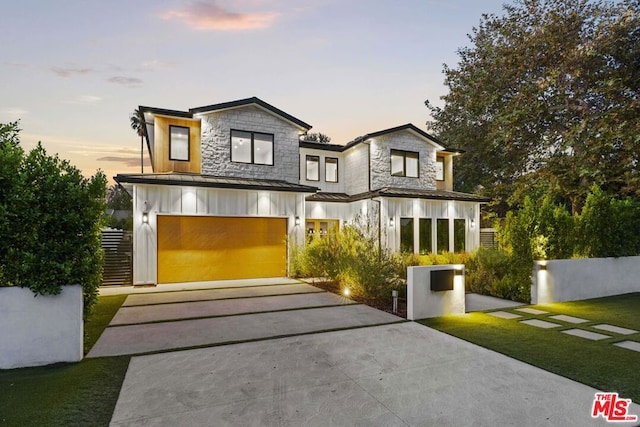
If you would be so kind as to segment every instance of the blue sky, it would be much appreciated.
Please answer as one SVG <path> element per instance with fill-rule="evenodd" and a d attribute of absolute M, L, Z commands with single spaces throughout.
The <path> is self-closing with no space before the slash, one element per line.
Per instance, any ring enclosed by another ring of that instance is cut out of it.
<path fill-rule="evenodd" d="M 345 143 L 359 135 L 411 122 L 423 129 L 429 115 L 423 101 L 428 99 L 438 105 L 447 88 L 443 84 L 442 63 L 455 67 L 458 48 L 468 44 L 467 34 L 479 23 L 482 13 L 502 14 L 503 0 L 131 0 L 23 0 L 4 3 L 0 17 L 0 82 L 0 123 L 21 119 L 23 145 L 28 149 L 40 140 L 49 153 L 58 153 L 89 175 L 101 168 L 108 175 L 139 171 L 139 139 L 129 126 L 129 114 L 139 105 L 173 109 L 184 109 L 255 96 L 314 126 L 312 130 L 328 134 L 334 143 Z"/>

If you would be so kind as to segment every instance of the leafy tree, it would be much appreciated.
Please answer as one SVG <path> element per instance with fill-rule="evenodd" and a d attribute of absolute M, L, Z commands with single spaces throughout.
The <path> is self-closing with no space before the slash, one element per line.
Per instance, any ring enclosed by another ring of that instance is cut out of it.
<path fill-rule="evenodd" d="M 140 138 L 141 144 L 141 173 L 144 173 L 144 128 L 145 124 L 144 115 L 136 108 L 130 116 L 130 124 L 131 128 L 135 131 Z"/>
<path fill-rule="evenodd" d="M 305 138 L 305 142 L 314 142 L 323 143 L 327 144 L 330 143 L 331 139 L 328 135 L 321 133 L 308 133 Z"/>
<path fill-rule="evenodd" d="M 504 202 L 514 191 L 518 197 L 510 200 L 521 205 L 524 195 L 531 191 L 551 194 L 570 205 L 573 212 L 579 212 L 593 183 L 600 185 L 609 194 L 640 194 L 640 98 L 640 0 L 624 0 L 616 3 L 604 0 L 516 0 L 514 4 L 504 5 L 504 16 L 483 15 L 479 25 L 469 36 L 472 45 L 458 50 L 460 62 L 454 69 L 444 65 L 445 83 L 449 89 L 441 109 L 426 101 L 434 119 L 428 126 L 452 146 L 468 150 L 456 167 L 456 187 L 471 192 L 479 185 L 488 194 Z"/>
<path fill-rule="evenodd" d="M 119 185 L 115 184 L 108 188 L 106 199 L 106 208 L 115 211 L 119 211 L 119 214 L 114 213 L 108 217 L 107 222 L 109 227 L 127 230 L 133 230 L 133 221 L 132 212 L 133 208 L 132 203 L 132 199 L 128 192 Z M 125 217 L 121 216 L 124 211 L 129 214 Z"/>
<path fill-rule="evenodd" d="M 64 285 L 80 284 L 83 288 L 86 315 L 94 303 L 101 280 L 102 258 L 100 227 L 105 207 L 106 178 L 101 171 L 90 178 L 85 178 L 78 169 L 56 156 L 48 155 L 40 144 L 28 154 L 19 146 L 19 125 L 15 122 L 0 126 L 0 239 L 3 243 L 0 247 L 0 286 L 17 286 L 30 288 L 36 295 L 59 294 Z"/>

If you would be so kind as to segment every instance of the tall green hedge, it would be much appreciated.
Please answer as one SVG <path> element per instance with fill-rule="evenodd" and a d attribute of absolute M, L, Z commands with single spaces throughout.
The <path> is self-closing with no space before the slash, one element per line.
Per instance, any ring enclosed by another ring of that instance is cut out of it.
<path fill-rule="evenodd" d="M 102 258 L 100 229 L 105 207 L 106 178 L 101 171 L 90 178 L 84 177 L 78 169 L 65 160 L 47 154 L 40 144 L 27 154 L 20 146 L 18 123 L 0 124 L 0 242 L 0 286 L 16 286 L 29 288 L 37 295 L 60 294 L 63 285 L 80 284 L 83 288 L 85 313 L 89 313 L 97 294 L 97 289 L 101 283 Z"/>

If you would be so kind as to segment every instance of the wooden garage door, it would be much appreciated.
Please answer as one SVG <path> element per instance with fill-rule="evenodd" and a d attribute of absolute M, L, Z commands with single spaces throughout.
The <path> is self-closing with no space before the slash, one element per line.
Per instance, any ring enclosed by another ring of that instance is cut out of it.
<path fill-rule="evenodd" d="M 158 216 L 158 283 L 169 283 L 286 276 L 286 219 L 276 218 L 242 218 L 220 217 L 168 216 Z"/>

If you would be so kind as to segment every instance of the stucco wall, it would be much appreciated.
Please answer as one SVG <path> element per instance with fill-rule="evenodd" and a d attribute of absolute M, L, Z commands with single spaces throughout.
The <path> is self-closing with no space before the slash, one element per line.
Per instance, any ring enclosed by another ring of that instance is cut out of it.
<path fill-rule="evenodd" d="M 61 294 L 53 296 L 34 295 L 32 291 L 26 288 L 0 288 L 0 349 L 0 369 L 8 369 L 44 365 L 61 362 L 76 362 L 82 360 L 83 354 L 83 302 L 81 285 L 63 286 Z"/>
<path fill-rule="evenodd" d="M 465 314 L 465 279 L 463 266 L 445 265 L 439 265 L 435 266 L 429 266 L 409 267 L 407 271 L 407 319 L 412 320 L 448 315 L 461 314 Z M 453 290 L 447 291 L 431 291 L 431 272 L 440 270 L 457 270 L 458 274 L 454 275 L 453 284 Z"/>
<path fill-rule="evenodd" d="M 436 148 L 408 131 L 403 131 L 377 137 L 371 139 L 371 185 L 373 190 L 387 187 L 415 189 L 436 189 L 435 163 L 436 159 Z M 419 152 L 419 178 L 391 176 L 391 149 L 415 152 Z"/>
<path fill-rule="evenodd" d="M 640 256 L 633 257 L 554 260 L 538 262 L 533 272 L 531 294 L 532 304 L 547 304 L 557 302 L 580 300 L 616 295 L 635 292 L 640 292 Z"/>
<path fill-rule="evenodd" d="M 202 132 L 201 140 L 202 150 L 202 173 L 208 175 L 282 180 L 293 183 L 298 183 L 299 177 L 299 136 L 300 130 L 293 125 L 255 106 L 248 106 L 240 108 L 198 115 L 202 120 L 201 124 Z M 255 132 L 269 133 L 274 135 L 274 165 L 259 165 L 231 162 L 231 146 L 230 133 L 231 129 Z"/>

